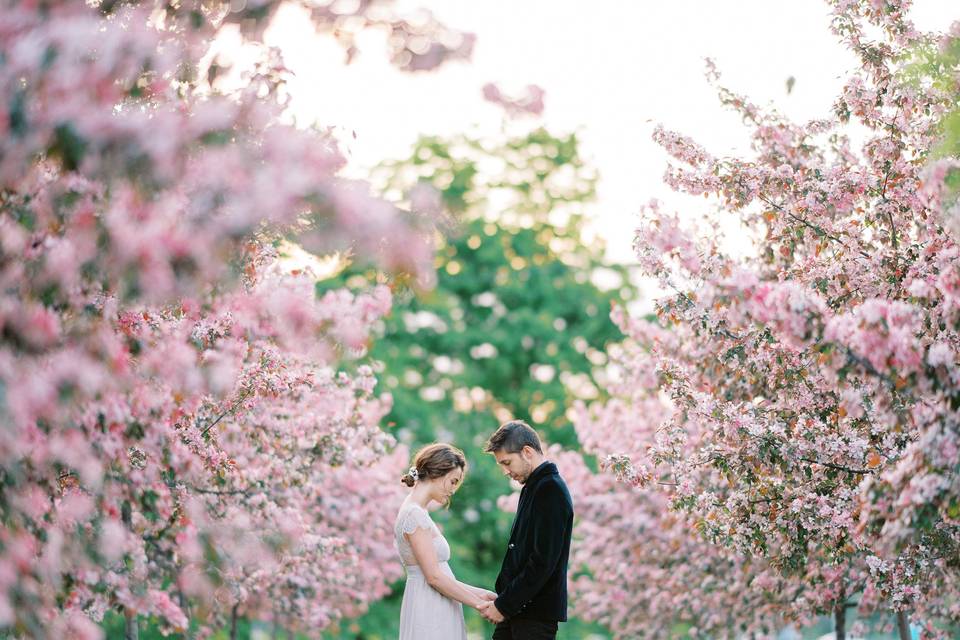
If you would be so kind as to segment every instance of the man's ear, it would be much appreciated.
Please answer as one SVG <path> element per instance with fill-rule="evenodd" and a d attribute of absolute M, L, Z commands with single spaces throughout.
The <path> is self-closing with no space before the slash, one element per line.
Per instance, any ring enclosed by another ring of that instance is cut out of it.
<path fill-rule="evenodd" d="M 536 452 L 530 445 L 524 445 L 521 451 L 522 456 L 525 460 L 529 462 L 534 456 Z"/>

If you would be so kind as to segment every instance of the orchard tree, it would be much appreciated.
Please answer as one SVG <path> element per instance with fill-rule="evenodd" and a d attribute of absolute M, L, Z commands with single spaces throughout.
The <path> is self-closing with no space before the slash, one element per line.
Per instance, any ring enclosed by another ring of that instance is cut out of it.
<path fill-rule="evenodd" d="M 602 456 L 623 479 L 652 491 L 667 490 L 675 512 L 691 519 L 706 541 L 768 566 L 800 589 L 794 616 L 834 612 L 838 637 L 844 637 L 847 608 L 897 619 L 901 637 L 907 637 L 907 618 L 922 626 L 924 637 L 949 637 L 960 620 L 958 580 L 960 432 L 960 250 L 957 233 L 956 187 L 960 166 L 951 149 L 941 152 L 945 117 L 956 109 L 955 40 L 919 34 L 908 19 L 906 2 L 831 1 L 833 30 L 861 62 L 847 80 L 831 117 L 800 125 L 723 87 L 720 100 L 741 114 L 752 135 L 753 153 L 743 158 L 717 158 L 688 138 L 659 127 L 654 136 L 673 158 L 665 179 L 677 191 L 713 198 L 759 240 L 754 258 L 725 255 L 713 229 L 699 229 L 651 203 L 638 230 L 636 245 L 642 268 L 672 293 L 659 300 L 655 322 L 618 317 L 628 339 L 613 358 L 622 373 L 609 402 L 584 407 L 576 428 L 586 450 Z M 954 62 L 942 83 L 915 82 L 903 66 L 918 52 L 939 46 Z M 634 594 L 622 604 L 627 610 L 642 603 Z M 737 625 L 761 636 L 749 618 Z M 608 560 L 599 547 L 593 565 Z M 711 64 L 707 77 L 720 78 Z M 858 143 L 848 134 L 855 124 Z"/>
<path fill-rule="evenodd" d="M 602 243 L 589 237 L 583 208 L 595 197 L 596 176 L 581 158 L 575 134 L 558 137 L 540 128 L 485 140 L 460 136 L 449 140 L 427 137 L 417 142 L 409 159 L 384 164 L 379 173 L 387 197 L 398 198 L 407 193 L 412 205 L 432 192 L 440 196 L 434 206 L 448 212 L 448 231 L 436 255 L 437 287 L 424 295 L 410 298 L 387 322 L 386 339 L 374 347 L 373 355 L 387 363 L 386 385 L 396 401 L 392 415 L 399 426 L 427 438 L 433 427 L 419 406 L 428 401 L 462 414 L 480 409 L 502 420 L 512 417 L 525 419 L 563 445 L 576 445 L 567 413 L 573 399 L 595 397 L 598 385 L 593 373 L 606 362 L 602 347 L 619 335 L 608 315 L 612 303 L 632 300 L 636 293 L 625 268 L 605 261 Z"/>
<path fill-rule="evenodd" d="M 0 634 L 29 638 L 103 637 L 96 623 L 111 608 L 124 612 L 128 637 L 136 637 L 139 617 L 152 616 L 167 630 L 185 630 L 193 617 L 204 634 L 238 616 L 264 617 L 315 634 L 341 615 L 356 615 L 400 574 L 392 547 L 391 502 L 401 498 L 393 478 L 406 452 L 385 455 L 393 440 L 378 427 L 390 397 L 374 395 L 375 377 L 364 359 L 372 326 L 391 308 L 391 294 L 385 286 L 357 293 L 336 289 L 317 297 L 311 272 L 291 272 L 277 249 L 285 237 L 316 251 L 347 250 L 388 270 L 404 270 L 425 283 L 432 279 L 430 221 L 371 196 L 368 186 L 337 177 L 346 160 L 329 134 L 281 124 L 284 68 L 269 49 L 238 90 L 227 92 L 217 83 L 219 65 L 206 59 L 213 40 L 226 29 L 239 28 L 253 48 L 281 2 L 7 2 L 0 13 L 0 291 Z M 350 6 L 305 4 L 319 30 L 335 32 L 352 54 L 352 29 L 386 28 L 397 66 L 420 71 L 469 52 L 472 38 L 450 32 L 432 20 L 403 21 L 384 3 Z"/>

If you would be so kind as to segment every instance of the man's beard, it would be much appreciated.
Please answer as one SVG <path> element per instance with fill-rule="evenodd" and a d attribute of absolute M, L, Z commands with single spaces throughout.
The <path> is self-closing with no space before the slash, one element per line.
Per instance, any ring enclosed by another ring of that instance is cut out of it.
<path fill-rule="evenodd" d="M 532 474 L 533 468 L 532 464 L 530 464 L 530 465 L 525 471 L 525 475 L 524 475 L 522 480 L 519 480 L 520 484 L 526 484 L 526 483 L 529 479 L 530 475 Z"/>

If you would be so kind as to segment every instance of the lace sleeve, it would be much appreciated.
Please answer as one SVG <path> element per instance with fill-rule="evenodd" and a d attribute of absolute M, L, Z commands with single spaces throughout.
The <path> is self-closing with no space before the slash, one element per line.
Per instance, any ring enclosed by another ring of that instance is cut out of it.
<path fill-rule="evenodd" d="M 411 534 L 418 529 L 432 530 L 432 522 L 426 510 L 418 507 L 413 507 L 406 510 L 401 516 L 398 523 L 398 529 L 401 534 Z"/>

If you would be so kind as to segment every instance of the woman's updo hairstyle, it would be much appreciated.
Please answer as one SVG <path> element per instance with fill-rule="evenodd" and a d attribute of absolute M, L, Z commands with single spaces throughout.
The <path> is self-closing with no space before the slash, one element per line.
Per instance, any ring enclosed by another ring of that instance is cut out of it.
<path fill-rule="evenodd" d="M 423 480 L 440 478 L 457 468 L 466 470 L 466 459 L 464 453 L 459 449 L 451 445 L 443 443 L 435 443 L 426 446 L 419 450 L 414 458 L 413 465 L 408 472 L 401 478 L 401 482 L 409 487 L 413 487 L 417 480 Z"/>

